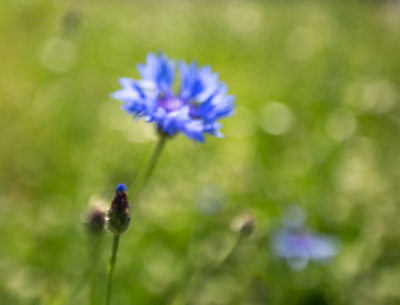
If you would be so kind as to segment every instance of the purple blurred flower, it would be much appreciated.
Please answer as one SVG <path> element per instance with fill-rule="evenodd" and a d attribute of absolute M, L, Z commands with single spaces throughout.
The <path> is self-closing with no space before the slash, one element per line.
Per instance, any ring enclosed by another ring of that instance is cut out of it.
<path fill-rule="evenodd" d="M 218 81 L 218 73 L 213 73 L 210 66 L 199 67 L 193 60 L 188 66 L 184 61 L 176 62 L 171 61 L 165 54 L 158 54 L 148 53 L 145 64 L 139 64 L 137 67 L 142 79 L 138 81 L 128 78 L 120 78 L 121 89 L 111 94 L 111 97 L 123 102 L 122 110 L 137 117 L 143 117 L 148 122 L 154 122 L 160 132 L 171 136 L 177 133 L 182 133 L 192 140 L 204 142 L 204 133 L 212 134 L 217 137 L 224 137 L 219 130 L 222 125 L 218 120 L 233 114 L 233 107 L 234 97 L 227 94 L 228 89 L 223 82 Z M 173 91 L 177 69 L 179 73 L 178 91 Z"/>
<path fill-rule="evenodd" d="M 272 245 L 278 257 L 286 258 L 288 263 L 291 268 L 298 271 L 304 269 L 310 260 L 313 260 L 319 262 L 325 262 L 334 257 L 339 252 L 339 244 L 338 239 L 331 235 L 323 234 L 316 234 L 309 231 L 304 228 L 306 216 L 297 206 L 291 206 L 282 220 L 286 228 L 275 233 L 272 240 Z"/>
<path fill-rule="evenodd" d="M 320 262 L 326 261 L 334 257 L 338 251 L 338 243 L 336 239 L 329 235 L 315 234 L 305 231 L 300 231 L 288 229 L 285 229 L 276 233 L 273 239 L 273 246 L 276 253 L 279 257 L 286 258 L 290 267 L 295 270 L 301 270 L 305 268 L 309 260 L 314 260 Z"/>

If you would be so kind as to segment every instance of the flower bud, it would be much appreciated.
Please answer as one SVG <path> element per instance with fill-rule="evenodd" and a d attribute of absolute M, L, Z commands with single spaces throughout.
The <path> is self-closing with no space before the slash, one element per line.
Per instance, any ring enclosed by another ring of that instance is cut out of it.
<path fill-rule="evenodd" d="M 255 228 L 255 217 L 251 215 L 247 214 L 240 216 L 233 221 L 231 226 L 232 230 L 237 232 L 241 234 L 242 236 L 246 236 L 251 234 L 254 232 Z"/>
<path fill-rule="evenodd" d="M 107 213 L 106 226 L 109 231 L 114 234 L 117 235 L 124 233 L 128 229 L 130 221 L 130 209 L 127 197 L 125 185 L 119 184 L 116 189 L 115 194 L 111 203 L 111 206 Z"/>
<path fill-rule="evenodd" d="M 81 214 L 81 220 L 84 224 L 86 230 L 88 234 L 94 236 L 98 236 L 104 232 L 105 222 L 105 213 L 106 209 L 103 200 L 96 195 L 93 195 L 89 200 L 88 207 L 86 211 Z"/>
<path fill-rule="evenodd" d="M 92 211 L 87 215 L 87 221 L 85 222 L 85 226 L 89 234 L 94 235 L 99 235 L 103 233 L 105 224 L 105 213 L 102 211 L 97 209 Z"/>

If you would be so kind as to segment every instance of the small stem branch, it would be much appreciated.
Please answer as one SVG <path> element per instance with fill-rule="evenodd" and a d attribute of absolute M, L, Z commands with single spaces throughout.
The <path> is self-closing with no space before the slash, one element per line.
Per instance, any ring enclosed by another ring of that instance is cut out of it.
<path fill-rule="evenodd" d="M 131 203 L 133 203 L 136 199 L 140 192 L 145 186 L 149 178 L 150 178 L 154 168 L 157 160 L 160 155 L 165 143 L 167 136 L 162 134 L 161 134 L 158 141 L 157 145 L 147 166 L 144 164 L 132 185 L 130 188 L 130 191 L 132 188 L 132 196 Z"/>
<path fill-rule="evenodd" d="M 235 251 L 237 247 L 243 238 L 243 235 L 240 234 L 231 248 L 227 254 L 220 260 L 209 266 L 204 268 L 204 269 L 197 272 L 196 272 L 188 282 L 188 284 L 184 292 L 183 293 L 183 299 L 181 304 L 184 305 L 188 304 L 190 295 L 192 291 L 195 287 L 202 279 L 205 276 L 209 273 L 216 270 L 220 267 L 224 265 Z"/>
<path fill-rule="evenodd" d="M 106 293 L 106 305 L 110 305 L 112 287 L 113 281 L 113 276 L 115 268 L 117 255 L 119 242 L 120 237 L 119 235 L 115 235 L 113 241 L 112 250 L 108 266 L 107 290 Z"/>

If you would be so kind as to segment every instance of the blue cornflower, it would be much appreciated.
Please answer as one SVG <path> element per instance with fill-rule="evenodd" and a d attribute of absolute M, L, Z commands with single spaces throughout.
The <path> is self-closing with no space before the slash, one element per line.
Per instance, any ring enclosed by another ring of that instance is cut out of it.
<path fill-rule="evenodd" d="M 213 73 L 210 66 L 199 67 L 194 60 L 188 65 L 183 61 L 176 62 L 171 60 L 163 53 L 158 54 L 148 53 L 145 64 L 139 64 L 137 68 L 142 79 L 138 81 L 130 78 L 120 78 L 121 89 L 111 94 L 111 97 L 123 102 L 122 109 L 136 117 L 143 117 L 148 122 L 155 122 L 159 132 L 171 136 L 177 133 L 182 133 L 192 140 L 204 142 L 204 134 L 208 133 L 220 138 L 224 136 L 219 130 L 223 125 L 217 121 L 233 114 L 234 104 L 234 97 L 227 94 L 228 89 L 225 84 L 218 80 L 218 73 Z M 179 71 L 179 79 L 176 83 L 176 71 Z M 174 91 L 172 87 L 178 87 L 178 90 Z"/>
<path fill-rule="evenodd" d="M 304 225 L 306 217 L 302 211 L 296 207 L 292 207 L 284 217 L 283 222 L 286 228 L 276 232 L 273 236 L 272 245 L 277 256 L 288 259 L 287 260 L 290 267 L 295 270 L 303 270 L 311 259 L 318 262 L 324 262 L 334 257 L 339 252 L 339 243 L 337 239 L 330 235 L 313 233 L 306 229 Z"/>
<path fill-rule="evenodd" d="M 332 258 L 337 254 L 338 250 L 337 240 L 330 235 L 316 234 L 303 230 L 284 229 L 274 235 L 273 242 L 273 246 L 276 253 L 279 257 L 286 258 L 290 267 L 295 270 L 301 270 L 305 268 L 310 260 L 313 260 L 319 262 L 323 262 Z"/>

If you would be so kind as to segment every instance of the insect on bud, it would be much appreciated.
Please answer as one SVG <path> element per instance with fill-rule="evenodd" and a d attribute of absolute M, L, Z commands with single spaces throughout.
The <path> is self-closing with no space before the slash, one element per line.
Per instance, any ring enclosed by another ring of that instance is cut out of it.
<path fill-rule="evenodd" d="M 249 235 L 253 233 L 255 229 L 255 218 L 254 216 L 249 214 L 245 214 L 245 215 L 240 216 L 233 221 L 231 226 L 232 230 L 239 233 L 243 236 L 245 236 Z"/>
<path fill-rule="evenodd" d="M 129 204 L 127 199 L 126 188 L 124 184 L 119 184 L 116 189 L 115 194 L 112 200 L 110 209 L 108 210 L 106 222 L 106 227 L 112 234 L 119 235 L 123 233 L 128 229 L 130 221 L 130 209 Z"/>

